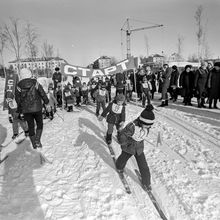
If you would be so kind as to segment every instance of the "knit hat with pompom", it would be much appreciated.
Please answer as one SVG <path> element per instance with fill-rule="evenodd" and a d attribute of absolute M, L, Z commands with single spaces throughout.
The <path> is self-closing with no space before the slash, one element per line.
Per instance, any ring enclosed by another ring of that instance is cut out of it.
<path fill-rule="evenodd" d="M 155 116 L 153 112 L 154 107 L 150 104 L 149 103 L 141 113 L 139 117 L 138 118 L 141 123 L 147 125 L 152 125 L 154 122 Z"/>

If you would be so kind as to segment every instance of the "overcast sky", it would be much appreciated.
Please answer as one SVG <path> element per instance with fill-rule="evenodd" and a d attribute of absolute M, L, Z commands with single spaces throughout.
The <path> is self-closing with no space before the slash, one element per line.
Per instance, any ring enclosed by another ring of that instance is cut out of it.
<path fill-rule="evenodd" d="M 183 46 L 183 54 L 186 58 L 192 54 L 196 54 L 197 50 L 196 31 L 196 25 L 194 17 L 195 12 L 199 5 L 202 5 L 204 10 L 204 24 L 207 24 L 207 39 L 213 58 L 220 56 L 220 27 L 219 23 L 220 19 L 220 0 L 118 0 L 22 0 L 0 0 L 0 26 L 8 22 L 10 17 L 18 18 L 31 23 L 37 28 L 40 35 L 39 46 L 46 40 L 55 47 L 55 56 L 59 50 L 59 56 L 67 60 L 70 64 L 82 66 L 86 66 L 102 55 L 113 56 L 119 60 L 126 59 L 126 50 L 125 31 L 122 35 L 123 43 L 121 47 L 121 29 L 127 17 L 131 19 L 130 22 L 131 28 L 146 27 L 156 24 L 163 24 L 163 28 L 157 28 L 134 32 L 131 35 L 131 54 L 135 56 L 147 55 L 146 39 L 148 39 L 149 50 L 149 54 L 157 53 L 161 54 L 162 50 L 166 54 L 170 54 L 177 51 L 177 42 L 178 36 L 184 37 Z M 14 54 L 5 51 L 5 63 L 15 58 Z"/>

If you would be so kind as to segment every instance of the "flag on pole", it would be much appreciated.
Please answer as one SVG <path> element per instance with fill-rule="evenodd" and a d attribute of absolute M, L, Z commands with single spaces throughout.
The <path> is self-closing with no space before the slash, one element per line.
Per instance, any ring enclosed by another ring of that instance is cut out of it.
<path fill-rule="evenodd" d="M 162 144 L 162 139 L 160 134 L 160 130 L 158 133 L 157 139 L 157 143 L 156 146 L 158 147 L 159 144 L 163 145 Z"/>

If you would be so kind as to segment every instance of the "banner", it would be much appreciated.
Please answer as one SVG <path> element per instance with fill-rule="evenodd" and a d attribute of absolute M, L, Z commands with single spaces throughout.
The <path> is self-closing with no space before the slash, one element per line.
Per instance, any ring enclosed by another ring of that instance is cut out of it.
<path fill-rule="evenodd" d="M 127 70 L 136 68 L 136 66 L 134 62 L 134 58 L 132 56 L 131 58 L 124 60 L 112 66 L 102 69 L 94 69 L 76 66 L 68 64 L 61 64 L 61 73 L 65 75 L 79 76 L 82 77 L 88 77 L 90 78 L 98 76 L 106 76 L 114 74 L 125 71 Z"/>
<path fill-rule="evenodd" d="M 7 99 L 6 95 L 8 91 L 13 92 L 11 93 L 15 94 L 15 90 L 18 80 L 18 75 L 14 73 L 7 73 L 6 75 L 5 86 L 4 95 L 3 110 L 7 110 L 8 109 L 8 105 L 6 101 L 6 97 Z"/>

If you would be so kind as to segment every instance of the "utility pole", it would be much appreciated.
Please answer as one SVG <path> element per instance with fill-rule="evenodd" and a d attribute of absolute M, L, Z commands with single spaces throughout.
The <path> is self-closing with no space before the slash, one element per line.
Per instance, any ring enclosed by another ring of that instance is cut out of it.
<path fill-rule="evenodd" d="M 121 29 L 121 31 L 125 31 L 126 32 L 126 36 L 127 50 L 127 58 L 130 58 L 131 56 L 130 40 L 131 33 L 136 32 L 134 31 L 139 31 L 147 29 L 157 28 L 158 27 L 162 27 L 163 25 L 156 24 L 154 25 L 145 27 L 132 29 L 130 27 L 129 20 L 127 17 L 126 21 Z M 124 29 L 125 24 L 126 26 Z"/>

